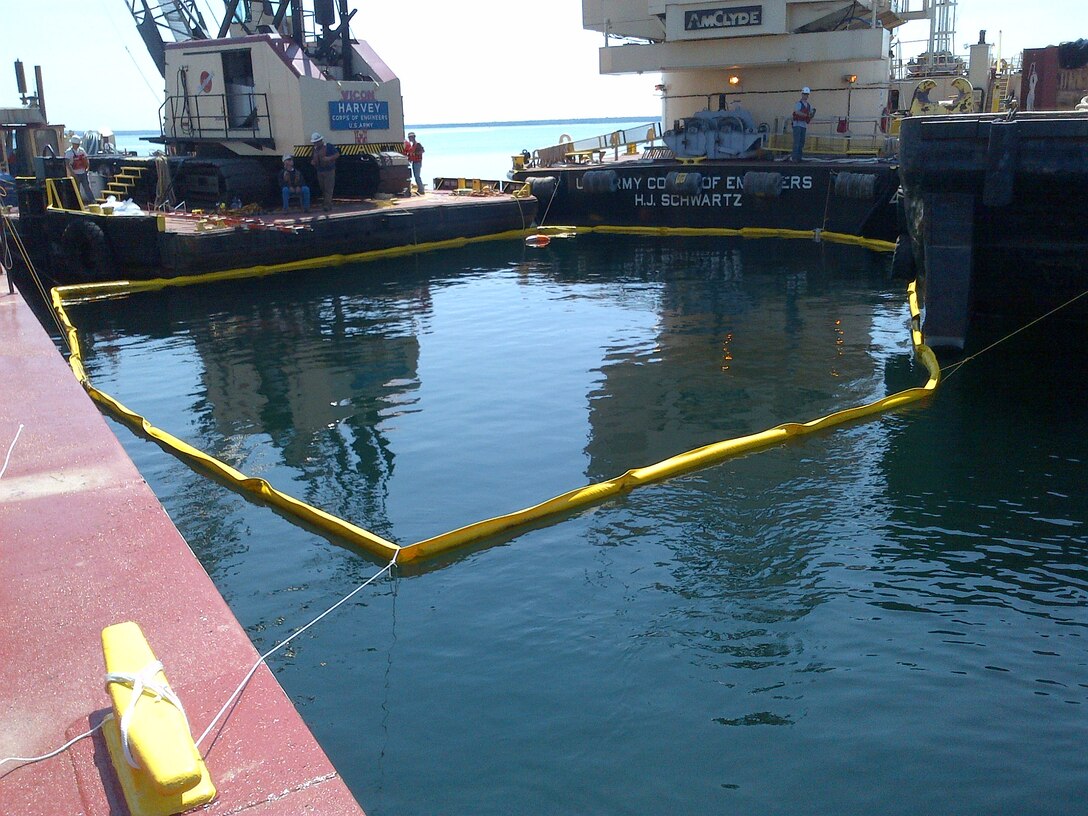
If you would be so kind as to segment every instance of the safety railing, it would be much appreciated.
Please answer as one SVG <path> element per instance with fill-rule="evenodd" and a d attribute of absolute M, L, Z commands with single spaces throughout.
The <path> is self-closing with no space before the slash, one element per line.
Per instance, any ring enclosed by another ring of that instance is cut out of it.
<path fill-rule="evenodd" d="M 163 106 L 162 121 L 162 131 L 164 136 L 170 139 L 187 140 L 239 140 L 272 142 L 273 136 L 266 94 L 245 93 L 236 95 L 220 94 L 205 94 L 168 96 Z"/>
<path fill-rule="evenodd" d="M 836 119 L 823 121 L 817 120 L 809 125 L 804 148 L 805 155 L 872 157 L 892 157 L 898 153 L 898 138 L 882 130 L 881 126 L 889 127 L 891 121 L 883 122 L 879 119 Z M 769 152 L 788 153 L 792 150 L 793 133 L 785 128 L 782 133 L 769 133 L 763 148 Z"/>
<path fill-rule="evenodd" d="M 58 178 L 49 178 L 45 180 L 47 208 L 79 212 L 83 212 L 85 208 L 78 191 L 75 179 L 69 176 Z"/>
<path fill-rule="evenodd" d="M 528 165 L 544 167 L 567 163 L 581 163 L 601 158 L 611 152 L 616 158 L 620 153 L 631 154 L 636 152 L 639 145 L 651 146 L 661 139 L 661 122 L 647 122 L 647 123 L 615 130 L 592 137 L 575 140 L 566 134 L 561 135 L 559 143 L 534 150 Z"/>

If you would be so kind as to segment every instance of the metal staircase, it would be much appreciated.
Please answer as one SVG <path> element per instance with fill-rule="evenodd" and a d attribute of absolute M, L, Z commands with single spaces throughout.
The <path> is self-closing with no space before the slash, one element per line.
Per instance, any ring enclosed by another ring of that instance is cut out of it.
<path fill-rule="evenodd" d="M 132 197 L 132 193 L 146 171 L 146 167 L 123 165 L 118 173 L 111 178 L 97 199 L 97 203 L 104 203 L 111 194 L 119 201 Z"/>
<path fill-rule="evenodd" d="M 990 112 L 995 113 L 1003 110 L 1003 102 L 1007 97 L 1012 78 L 1012 74 L 1005 73 L 997 76 L 993 84 L 992 97 L 990 101 Z"/>

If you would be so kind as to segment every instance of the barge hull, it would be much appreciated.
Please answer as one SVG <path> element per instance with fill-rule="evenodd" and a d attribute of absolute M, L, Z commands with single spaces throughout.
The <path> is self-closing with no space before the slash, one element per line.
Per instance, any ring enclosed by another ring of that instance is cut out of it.
<path fill-rule="evenodd" d="M 602 225 L 666 227 L 725 228 L 819 229 L 874 238 L 895 239 L 895 212 L 891 202 L 899 184 L 896 164 L 883 161 L 810 161 L 798 164 L 772 161 L 727 161 L 694 163 L 628 161 L 571 167 L 535 168 L 513 174 L 516 180 L 556 178 L 554 196 L 539 182 L 533 182 L 541 213 L 548 223 L 567 223 L 586 226 Z"/>
<path fill-rule="evenodd" d="M 50 270 L 50 277 L 66 283 L 98 280 L 170 278 L 264 265 L 283 264 L 461 238 L 471 238 L 529 228 L 536 214 L 536 199 L 501 195 L 473 198 L 431 193 L 421 199 L 395 203 L 363 202 L 348 206 L 338 205 L 331 214 L 301 214 L 256 218 L 168 214 L 110 215 L 55 209 L 20 220 L 21 230 L 39 267 Z"/>
<path fill-rule="evenodd" d="M 910 118 L 902 122 L 900 155 L 905 217 L 901 246 L 909 245 L 923 288 L 926 313 L 925 333 L 931 344 L 963 349 L 974 313 L 1003 318 L 1013 329 L 1064 305 L 1088 289 L 1088 231 L 1084 228 L 1088 207 L 1088 113 L 1020 113 L 1013 118 L 1002 115 L 966 115 Z M 1083 299 L 1062 312 L 1063 320 L 1088 320 L 1088 306 Z"/>

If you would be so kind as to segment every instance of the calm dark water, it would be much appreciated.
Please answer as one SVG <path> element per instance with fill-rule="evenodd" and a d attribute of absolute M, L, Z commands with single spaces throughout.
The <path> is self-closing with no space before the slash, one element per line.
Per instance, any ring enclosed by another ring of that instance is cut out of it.
<path fill-rule="evenodd" d="M 1086 482 L 1088 381 L 1082 342 L 1035 329 L 962 367 L 928 403 L 659 484 L 572 517 L 398 573 L 304 635 L 270 665 L 369 814 L 506 813 L 968 814 L 1083 813 L 1088 791 L 1088 559 Z M 911 360 L 903 286 L 886 278 L 889 257 L 808 242 L 659 240 L 586 236 L 539 251 L 508 243 L 324 271 L 145 295 L 74 309 L 95 383 L 164 428 L 297 496 L 403 544 L 510 510 L 705 443 L 819 415 L 924 382 L 925 372 Z M 118 425 L 119 436 L 258 646 L 266 650 L 376 571 L 375 560 L 311 534 L 194 473 Z"/>

